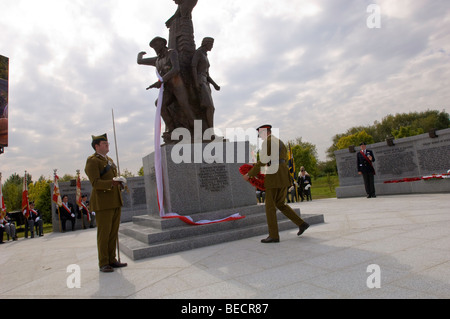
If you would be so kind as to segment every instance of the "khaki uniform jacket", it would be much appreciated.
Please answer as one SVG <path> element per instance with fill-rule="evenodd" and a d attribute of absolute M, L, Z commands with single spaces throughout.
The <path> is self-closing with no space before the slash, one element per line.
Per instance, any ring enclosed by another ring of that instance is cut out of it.
<path fill-rule="evenodd" d="M 117 168 L 112 159 L 108 157 L 104 157 L 96 153 L 87 158 L 85 171 L 92 185 L 92 190 L 89 207 L 91 211 L 97 211 L 113 209 L 124 206 L 121 193 L 120 186 L 113 186 L 112 184 L 113 178 L 117 176 Z M 106 169 L 109 163 L 110 168 Z"/>
<path fill-rule="evenodd" d="M 261 168 L 267 165 L 272 158 L 279 159 L 279 165 L 278 169 L 276 173 L 270 174 L 266 174 L 264 183 L 266 189 L 290 187 L 291 185 L 290 178 L 289 169 L 287 165 L 287 149 L 283 142 L 276 138 L 271 135 L 269 135 L 262 145 L 261 156 L 261 161 L 258 161 L 252 169 L 248 173 L 248 177 L 254 177 L 260 172 L 264 174 L 264 171 L 261 172 Z M 279 157 L 272 156 L 272 151 L 279 151 Z M 268 158 L 265 158 L 265 154 L 267 154 Z M 269 163 L 271 167 L 274 163 Z"/>

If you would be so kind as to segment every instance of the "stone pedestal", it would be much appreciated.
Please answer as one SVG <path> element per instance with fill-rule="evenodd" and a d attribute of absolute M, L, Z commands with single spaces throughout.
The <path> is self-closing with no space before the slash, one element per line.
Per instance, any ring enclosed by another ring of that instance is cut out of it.
<path fill-rule="evenodd" d="M 249 162 L 249 151 L 248 142 L 219 142 L 217 143 L 181 144 L 161 146 L 164 190 L 164 206 L 166 214 L 170 212 L 189 216 L 201 213 L 237 208 L 256 204 L 255 189 L 248 183 L 244 181 L 239 171 L 240 166 Z M 150 215 L 160 216 L 157 200 L 156 181 L 154 163 L 154 153 L 143 158 L 147 207 Z M 183 157 L 184 161 L 180 162 Z"/>
<path fill-rule="evenodd" d="M 260 235 L 267 235 L 267 223 L 264 205 L 257 205 L 255 188 L 245 181 L 239 171 L 241 165 L 249 162 L 249 142 L 221 142 L 219 143 L 210 143 L 166 145 L 162 147 L 162 154 L 164 189 L 164 211 L 192 217 L 194 221 L 205 220 L 216 220 L 238 213 L 245 218 L 237 220 L 199 226 L 191 226 L 178 219 L 160 219 L 157 200 L 156 181 L 153 153 L 143 158 L 148 215 L 133 216 L 133 222 L 120 227 L 120 246 L 123 253 L 134 260 L 158 256 Z M 297 226 L 278 212 L 278 226 L 280 231 L 297 228 Z M 296 208 L 295 212 L 311 225 L 325 222 L 322 214 L 301 216 L 300 210 Z M 185 158 L 184 162 L 179 161 L 181 156 Z"/>

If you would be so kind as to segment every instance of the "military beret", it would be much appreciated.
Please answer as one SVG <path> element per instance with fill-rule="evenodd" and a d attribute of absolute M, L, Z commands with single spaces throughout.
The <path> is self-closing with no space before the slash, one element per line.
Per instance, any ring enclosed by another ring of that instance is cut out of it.
<path fill-rule="evenodd" d="M 96 136 L 92 135 L 92 140 L 91 145 L 94 150 L 95 150 L 95 145 L 100 143 L 102 141 L 108 141 L 106 132 L 105 134 L 98 136 Z"/>
<path fill-rule="evenodd" d="M 93 142 L 104 141 L 108 141 L 107 135 L 105 132 L 105 134 L 98 136 L 96 136 L 92 135 L 92 140 Z"/>
<path fill-rule="evenodd" d="M 153 39 L 151 41 L 149 45 L 153 48 L 155 43 L 159 41 L 162 41 L 166 47 L 167 43 L 167 40 L 161 37 L 158 36 Z"/>
<path fill-rule="evenodd" d="M 362 145 L 366 145 L 366 143 L 364 142 L 362 142 L 361 141 L 360 146 Z"/>
<path fill-rule="evenodd" d="M 264 125 L 263 125 L 257 128 L 256 130 L 259 131 L 261 129 L 272 129 L 272 125 L 266 124 Z"/>

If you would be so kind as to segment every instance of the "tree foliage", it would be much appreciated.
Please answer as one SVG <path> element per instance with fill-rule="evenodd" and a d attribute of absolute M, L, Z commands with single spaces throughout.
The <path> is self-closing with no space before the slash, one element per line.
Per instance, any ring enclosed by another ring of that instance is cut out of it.
<path fill-rule="evenodd" d="M 450 115 L 444 111 L 429 110 L 422 112 L 416 112 L 404 113 L 393 115 L 388 115 L 380 121 L 375 121 L 373 125 L 367 126 L 356 126 L 349 129 L 344 133 L 333 136 L 333 144 L 327 151 L 327 156 L 334 160 L 334 151 L 346 148 L 351 145 L 359 145 L 358 134 L 366 133 L 365 138 L 372 140 L 364 140 L 368 143 L 375 143 L 384 141 L 390 137 L 399 138 L 417 135 L 436 129 L 437 130 L 450 128 Z"/>
<path fill-rule="evenodd" d="M 293 141 L 289 141 L 287 144 L 287 147 L 291 146 L 291 149 L 293 154 L 296 172 L 296 176 L 298 176 L 298 173 L 301 166 L 304 166 L 306 170 L 309 174 L 313 176 L 317 176 L 318 171 L 317 170 L 318 158 L 316 146 L 308 142 L 303 142 L 301 137 Z"/>

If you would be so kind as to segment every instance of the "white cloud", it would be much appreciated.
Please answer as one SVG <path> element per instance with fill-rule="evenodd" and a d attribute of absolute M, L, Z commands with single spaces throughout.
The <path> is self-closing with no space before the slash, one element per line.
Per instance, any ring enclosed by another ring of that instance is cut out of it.
<path fill-rule="evenodd" d="M 280 136 L 287 141 L 299 137 L 316 145 L 322 161 L 333 136 L 355 125 L 369 125 L 389 114 L 432 109 L 445 109 L 449 100 L 450 18 L 448 0 L 376 0 L 303 1 L 293 0 L 270 1 L 266 0 L 199 0 L 193 14 L 197 46 L 206 35 L 216 39 L 213 51 L 209 53 L 211 75 L 222 88 L 220 92 L 212 91 L 216 108 L 215 126 L 223 131 L 231 127 L 255 127 L 267 121 L 280 128 Z M 155 36 L 168 36 L 164 23 L 177 9 L 172 0 L 158 2 L 139 0 L 128 2 L 117 0 L 105 1 L 69 0 L 3 0 L 0 22 L 0 54 L 10 57 L 10 145 L 0 159 L 3 176 L 27 170 L 36 178 L 40 175 L 50 176 L 57 167 L 61 174 L 75 174 L 77 168 L 83 170 L 86 157 L 92 153 L 89 136 L 107 132 L 112 139 L 111 108 L 115 112 L 121 168 L 136 172 L 142 165 L 142 157 L 153 151 L 153 131 L 156 91 L 145 91 L 146 87 L 156 79 L 154 68 L 136 65 L 136 54 L 142 50 L 154 55 L 147 43 Z M 381 5 L 382 29 L 368 29 L 366 7 L 372 3 Z"/>

